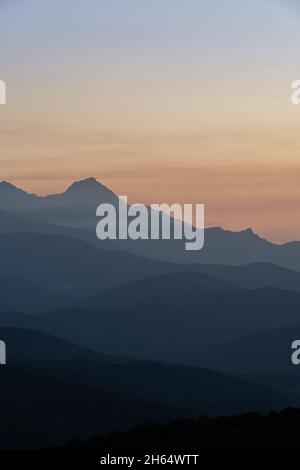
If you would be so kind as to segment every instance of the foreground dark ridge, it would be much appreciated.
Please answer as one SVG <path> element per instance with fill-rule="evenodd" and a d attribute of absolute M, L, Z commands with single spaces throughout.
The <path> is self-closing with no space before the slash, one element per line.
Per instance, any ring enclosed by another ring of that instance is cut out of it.
<path fill-rule="evenodd" d="M 213 418 L 203 417 L 193 420 L 178 421 L 168 424 L 156 424 L 150 423 L 127 432 L 117 432 L 102 436 L 96 436 L 87 441 L 74 441 L 69 443 L 64 450 L 95 451 L 100 455 L 107 453 L 114 455 L 133 455 L 156 452 L 160 454 L 175 453 L 180 454 L 197 453 L 208 450 L 300 450 L 300 409 L 289 408 L 280 412 L 271 412 L 267 414 L 249 413 L 228 417 L 219 417 Z"/>

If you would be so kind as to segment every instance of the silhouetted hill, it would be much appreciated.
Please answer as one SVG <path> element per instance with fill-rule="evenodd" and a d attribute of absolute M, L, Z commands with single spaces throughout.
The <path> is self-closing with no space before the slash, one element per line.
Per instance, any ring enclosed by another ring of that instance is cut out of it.
<path fill-rule="evenodd" d="M 76 361 L 91 360 L 110 363 L 118 363 L 123 364 L 130 361 L 128 359 L 105 355 L 79 346 L 75 344 L 56 337 L 32 330 L 22 328 L 6 327 L 0 329 L 0 337 L 8 346 L 8 361 L 12 360 L 20 362 L 25 362 L 32 361 L 36 362 L 53 361 L 65 361 L 72 360 Z"/>
<path fill-rule="evenodd" d="M 163 272 L 180 269 L 171 263 L 158 263 L 149 260 L 145 260 L 124 252 L 106 252 L 98 249 L 85 242 L 61 235 L 23 232 L 23 233 L 0 234 L 0 274 L 7 276 L 17 276 L 31 282 L 37 283 L 54 292 L 69 297 L 74 301 L 79 298 L 101 292 L 108 288 L 132 280 Z"/>
<path fill-rule="evenodd" d="M 0 274 L 0 311 L 18 311 L 30 313 L 39 313 L 44 312 L 50 309 L 55 309 L 64 308 L 67 302 L 65 298 L 41 285 L 27 280 L 23 278 L 19 278 Z"/>
<path fill-rule="evenodd" d="M 300 273 L 267 263 L 258 263 L 240 267 L 216 265 L 183 265 L 165 262 L 156 262 L 122 252 L 109 252 L 98 249 L 85 242 L 62 235 L 26 232 L 0 234 L 0 275 L 9 278 L 16 278 L 20 280 L 18 292 L 27 290 L 20 283 L 24 279 L 24 285 L 33 284 L 40 287 L 35 290 L 28 288 L 28 294 L 19 297 L 10 295 L 14 287 L 2 289 L 4 293 L 0 302 L 0 310 L 15 310 L 35 313 L 39 311 L 52 310 L 88 297 L 101 293 L 132 280 L 145 278 L 162 273 L 173 273 L 168 282 L 167 291 L 172 290 L 172 282 L 178 290 L 180 280 L 174 273 L 181 271 L 189 271 L 189 286 L 186 273 L 183 280 L 187 295 L 199 295 L 199 288 L 203 294 L 214 289 L 218 292 L 221 288 L 249 288 L 270 286 L 299 291 Z M 119 294 L 134 298 L 142 294 L 143 288 L 139 285 L 125 288 Z M 151 279 L 147 288 L 147 297 L 155 298 L 160 295 L 160 287 Z M 193 282 L 193 272 L 201 272 L 207 278 L 204 284 L 204 276 L 201 287 L 200 275 L 197 282 Z M 102 308 L 104 304 L 97 305 L 97 299 L 92 299 L 82 304 L 85 308 L 95 305 Z M 52 302 L 49 296 L 53 297 Z M 148 293 L 152 289 L 152 294 Z"/>
<path fill-rule="evenodd" d="M 205 241 L 204 248 L 199 251 L 185 251 L 184 246 L 184 241 L 178 240 L 138 240 L 134 241 L 130 240 L 123 242 L 118 241 L 119 247 L 124 250 L 128 251 L 147 258 L 172 261 L 182 263 L 191 263 L 233 265 L 237 266 L 247 264 L 261 262 L 273 263 L 291 269 L 300 271 L 300 242 L 296 241 L 279 245 L 268 241 L 262 238 L 249 229 L 239 232 L 235 232 L 223 229 L 219 227 L 205 228 Z"/>
<path fill-rule="evenodd" d="M 46 366 L 42 368 L 24 364 L 11 364 L 2 367 L 0 376 L 1 402 L 0 417 L 3 428 L 0 438 L 0 449 L 15 448 L 43 447 L 49 445 L 61 445 L 73 435 L 84 437 L 100 428 L 105 432 L 109 430 L 124 429 L 137 423 L 142 423 L 146 420 L 159 419 L 169 419 L 177 414 L 171 410 L 151 401 L 147 403 L 134 397 L 126 396 L 105 386 L 101 387 L 93 387 L 66 377 L 59 377 L 51 372 Z"/>
<path fill-rule="evenodd" d="M 132 305 L 135 308 L 140 307 L 140 308 L 152 306 L 160 309 L 164 305 L 177 302 L 177 307 L 179 304 L 186 307 L 186 303 L 194 300 L 199 300 L 201 296 L 214 295 L 229 292 L 238 291 L 242 289 L 231 284 L 223 280 L 216 279 L 209 275 L 196 271 L 182 271 L 180 272 L 162 274 L 158 276 L 150 277 L 120 286 L 117 291 L 113 290 L 101 295 L 85 300 L 78 304 L 78 308 L 90 310 L 112 308 L 118 307 L 127 308 Z"/>
<path fill-rule="evenodd" d="M 270 263 L 259 262 L 240 266 L 213 265 L 197 265 L 197 269 L 218 279 L 224 280 L 238 286 L 252 289 L 268 287 L 274 287 L 281 289 L 296 291 L 300 291 L 300 272 L 295 271 Z"/>
<path fill-rule="evenodd" d="M 140 357 L 188 362 L 193 361 L 199 365 L 203 365 L 204 350 L 215 349 L 227 340 L 249 333 L 256 329 L 275 327 L 282 327 L 297 323 L 299 317 L 300 293 L 268 288 L 251 290 L 235 289 L 210 291 L 206 288 L 201 291 L 201 282 L 196 289 L 192 278 L 198 279 L 198 273 L 178 273 L 135 282 L 130 285 L 119 288 L 92 299 L 86 303 L 81 303 L 81 310 L 72 310 L 53 314 L 48 317 L 55 331 L 70 322 L 76 340 L 94 347 L 101 343 L 107 352 Z M 94 326 L 87 332 L 82 333 L 80 328 L 83 318 Z"/>
<path fill-rule="evenodd" d="M 111 250 L 112 247 L 105 241 L 99 242 L 95 235 L 94 231 L 86 229 L 68 227 L 68 226 L 53 224 L 43 220 L 42 218 L 31 214 L 0 210 L 0 234 L 19 233 L 28 232 L 32 233 L 64 235 L 73 238 L 85 241 L 102 250 Z"/>
<path fill-rule="evenodd" d="M 178 421 L 168 424 L 156 424 L 152 423 L 136 428 L 129 432 L 115 433 L 103 436 L 95 436 L 86 441 L 74 441 L 67 444 L 66 450 L 89 451 L 95 451 L 99 455 L 104 456 L 110 453 L 110 455 L 122 456 L 126 455 L 141 456 L 152 454 L 164 455 L 173 454 L 177 455 L 200 454 L 197 461 L 198 466 L 202 458 L 201 452 L 205 451 L 228 450 L 240 450 L 244 451 L 255 450 L 281 451 L 285 450 L 300 450 L 299 438 L 300 428 L 300 411 L 296 409 L 287 409 L 279 413 L 273 412 L 268 414 L 248 413 L 237 416 L 212 418 L 201 417 L 193 420 Z"/>
<path fill-rule="evenodd" d="M 279 374 L 292 374 L 300 376 L 300 367 L 294 366 L 291 361 L 292 351 L 291 346 L 294 340 L 300 339 L 300 328 L 299 323 L 292 326 L 277 328 L 270 328 L 252 332 L 226 344 L 220 348 L 216 348 L 212 355 L 211 366 L 218 365 L 217 369 L 236 374 L 245 374 L 249 375 L 264 374 L 270 375 Z"/>
<path fill-rule="evenodd" d="M 269 288 L 250 290 L 239 289 L 219 290 L 201 290 L 201 283 L 204 279 L 200 273 L 179 273 L 172 276 L 172 283 L 169 274 L 160 276 L 135 282 L 128 286 L 114 289 L 87 302 L 89 309 L 81 307 L 57 311 L 41 316 L 32 316 L 9 313 L 0 313 L 0 326 L 16 326 L 33 328 L 108 354 L 167 361 L 206 366 L 210 358 L 206 351 L 217 351 L 223 344 L 256 330 L 286 327 L 297 323 L 299 318 L 300 293 Z M 210 283 L 215 286 L 215 279 L 208 278 Z M 199 287 L 195 287 L 200 277 Z"/>
<path fill-rule="evenodd" d="M 189 417 L 201 414 L 237 413 L 246 410 L 260 410 L 279 409 L 298 402 L 293 396 L 275 391 L 268 387 L 207 370 L 174 365 L 110 357 L 89 351 L 61 340 L 37 332 L 20 329 L 6 328 L 0 330 L 0 338 L 7 340 L 8 364 L 1 368 L 0 381 L 2 406 L 0 410 L 0 418 L 6 431 L 0 435 L 0 448 L 52 445 L 70 439 L 75 436 L 84 438 L 97 431 L 106 432 L 125 428 L 145 421 Z"/>

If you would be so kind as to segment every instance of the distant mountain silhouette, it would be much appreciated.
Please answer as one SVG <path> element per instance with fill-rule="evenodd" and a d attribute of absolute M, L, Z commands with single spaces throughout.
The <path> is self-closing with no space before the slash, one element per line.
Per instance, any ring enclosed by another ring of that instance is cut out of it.
<path fill-rule="evenodd" d="M 300 271 L 300 242 L 292 242 L 280 245 L 274 244 L 258 236 L 250 228 L 240 232 L 232 232 L 219 227 L 207 228 L 205 232 L 205 244 L 204 249 L 198 252 L 187 252 L 184 248 L 184 240 L 119 240 L 102 242 L 96 239 L 95 231 L 97 222 L 96 209 L 99 204 L 106 202 L 118 205 L 119 199 L 113 192 L 93 178 L 87 178 L 86 180 L 75 182 L 64 193 L 42 197 L 27 193 L 6 182 L 0 183 L 0 209 L 7 211 L 21 212 L 34 219 L 36 223 L 43 223 L 45 230 L 45 225 L 59 225 L 70 228 L 76 229 L 77 233 L 73 232 L 74 237 L 84 239 L 103 247 L 103 249 L 124 250 L 143 257 L 159 260 L 165 260 L 183 263 L 192 263 L 238 265 L 259 262 L 274 263 L 292 269 Z M 57 232 L 61 234 L 61 227 Z"/>
<path fill-rule="evenodd" d="M 23 278 L 18 278 L 0 274 L 0 311 L 6 311 L 11 310 L 30 313 L 39 313 L 47 311 L 50 309 L 55 309 L 62 308 L 67 305 L 67 299 L 63 296 L 60 295 L 38 283 L 31 282 Z"/>
<path fill-rule="evenodd" d="M 17 211 L 29 210 L 35 207 L 36 202 L 39 198 L 34 194 L 30 194 L 16 187 L 10 183 L 3 180 L 0 184 L 0 208 L 3 209 Z"/>
<path fill-rule="evenodd" d="M 286 326 L 298 322 L 300 302 L 299 294 L 273 289 L 263 289 L 251 291 L 238 291 L 223 293 L 192 293 L 189 286 L 189 280 L 184 286 L 180 277 L 180 282 L 168 290 L 162 281 L 161 291 L 153 293 L 152 289 L 147 289 L 146 283 L 139 282 L 141 302 L 135 303 L 135 297 L 123 296 L 118 291 L 111 294 L 111 308 L 109 304 L 109 294 L 104 295 L 104 305 L 101 310 L 101 300 L 95 308 L 95 314 L 88 313 L 86 317 L 94 326 L 99 325 L 97 333 L 84 335 L 78 330 L 75 336 L 96 346 L 100 344 L 105 345 L 107 351 L 144 357 L 205 365 L 206 355 L 203 354 L 202 347 L 212 349 L 227 339 L 251 332 L 255 329 Z M 73 322 L 75 332 L 83 320 L 84 314 L 79 311 Z M 72 313 L 65 314 L 71 323 Z M 120 306 L 115 306 L 117 297 Z M 111 338 L 110 342 L 104 338 Z M 126 337 L 128 342 L 124 343 Z"/>
<path fill-rule="evenodd" d="M 239 375 L 281 375 L 285 374 L 289 375 L 293 374 L 300 378 L 300 367 L 292 364 L 291 359 L 292 351 L 291 346 L 294 340 L 300 339 L 300 321 L 293 326 L 287 326 L 276 329 L 270 322 L 271 328 L 254 331 L 229 342 L 224 346 L 215 349 L 211 356 L 210 367 L 218 365 L 217 369 Z"/>
<path fill-rule="evenodd" d="M 141 308 L 158 307 L 162 309 L 163 305 L 168 306 L 178 301 L 177 306 L 184 307 L 190 302 L 196 300 L 196 306 L 203 296 L 213 295 L 242 290 L 242 288 L 234 286 L 226 281 L 217 279 L 209 275 L 196 271 L 184 271 L 179 272 L 163 274 L 159 276 L 149 277 L 145 280 L 139 280 L 135 282 L 126 284 L 115 290 L 109 291 L 105 294 L 96 296 L 90 299 L 83 301 L 77 305 L 77 308 L 91 310 L 133 307 L 134 309 Z"/>
<path fill-rule="evenodd" d="M 23 328 L 5 327 L 0 329 L 0 337 L 8 346 L 8 360 L 20 362 L 35 362 L 37 363 L 47 361 L 79 361 L 88 360 L 99 361 L 105 363 L 116 363 L 121 364 L 130 363 L 129 359 L 115 357 L 102 354 L 79 346 L 75 344 L 47 334 Z"/>
<path fill-rule="evenodd" d="M 17 326 L 37 329 L 80 344 L 86 347 L 113 355 L 169 361 L 202 366 L 208 366 L 210 357 L 208 351 L 218 350 L 221 345 L 256 330 L 286 327 L 297 323 L 299 318 L 300 293 L 269 288 L 250 290 L 228 286 L 221 283 L 219 291 L 202 289 L 200 286 L 215 285 L 215 280 L 197 272 L 169 274 L 134 282 L 88 300 L 86 304 L 82 302 L 79 308 L 58 311 L 41 316 L 24 315 L 13 313 L 0 313 L 0 326 Z"/>
<path fill-rule="evenodd" d="M 85 241 L 102 250 L 110 250 L 114 247 L 104 241 L 99 246 L 99 241 L 95 236 L 94 231 L 84 229 L 49 223 L 45 221 L 36 215 L 25 213 L 19 213 L 12 211 L 8 211 L 0 210 L 0 234 L 17 233 L 22 232 L 38 233 L 51 235 L 64 235 L 73 238 Z"/>
<path fill-rule="evenodd" d="M 130 281 L 151 278 L 144 286 L 147 290 L 147 297 L 156 298 L 160 291 L 159 280 L 156 286 L 152 276 L 170 273 L 168 290 L 172 291 L 173 280 L 179 289 L 180 279 L 170 275 L 182 271 L 190 274 L 182 274 L 185 287 L 196 297 L 206 292 L 233 289 L 264 287 L 269 286 L 298 291 L 300 290 L 300 273 L 267 263 L 257 263 L 239 267 L 216 265 L 176 264 L 168 262 L 157 262 L 119 251 L 115 252 L 105 251 L 81 240 L 75 239 L 65 235 L 52 233 L 19 232 L 0 234 L 0 275 L 11 280 L 8 287 L 2 286 L 3 294 L 0 298 L 0 311 L 11 310 L 23 312 L 40 313 L 73 304 L 79 300 L 84 301 L 80 307 L 88 308 L 97 300 L 87 298 L 101 294 L 110 289 L 126 284 Z M 133 299 L 138 295 L 139 286 L 125 286 L 122 292 Z M 14 295 L 13 289 L 16 293 L 28 290 L 24 296 Z M 18 279 L 14 285 L 12 277 Z M 100 309 L 101 305 L 96 304 Z"/>
<path fill-rule="evenodd" d="M 35 217 L 39 217 L 41 221 L 75 227 L 89 227 L 94 223 L 96 207 L 103 202 L 111 203 L 117 205 L 119 199 L 112 192 L 93 178 L 88 178 L 86 180 L 75 182 L 64 192 L 60 194 L 56 194 L 43 197 L 27 193 L 6 182 L 0 183 L 0 209 L 5 210 L 12 210 L 16 212 L 25 212 Z"/>
<path fill-rule="evenodd" d="M 184 246 L 184 241 L 178 240 L 131 240 L 118 242 L 120 247 L 124 250 L 149 258 L 160 260 L 162 259 L 181 263 L 199 263 L 204 264 L 241 265 L 261 262 L 266 263 L 273 263 L 291 269 L 300 271 L 300 242 L 296 241 L 279 245 L 270 242 L 260 237 L 250 229 L 239 232 L 234 232 L 217 227 L 205 228 L 205 241 L 204 248 L 199 251 L 185 251 Z"/>
<path fill-rule="evenodd" d="M 73 302 L 77 299 L 103 291 L 108 288 L 133 280 L 164 272 L 174 271 L 181 269 L 170 263 L 158 263 L 140 258 L 123 252 L 107 252 L 96 248 L 85 242 L 61 235 L 24 232 L 6 234 L 0 234 L 0 275 L 23 278 L 28 282 L 36 283 L 44 288 L 67 298 Z M 45 308 L 51 309 L 51 304 L 47 305 L 45 301 Z M 0 297 L 0 309 L 2 309 Z"/>
<path fill-rule="evenodd" d="M 84 180 L 74 182 L 64 193 L 45 196 L 38 196 L 34 194 L 30 194 L 5 181 L 0 182 L 0 208 L 3 210 L 12 210 L 18 212 L 36 209 L 40 209 L 52 206 L 72 205 L 78 203 L 86 203 L 97 204 L 97 199 L 99 204 L 103 201 L 115 203 L 118 198 L 115 194 L 99 182 L 97 182 L 95 178 L 91 177 Z"/>
<path fill-rule="evenodd" d="M 280 289 L 296 291 L 300 291 L 300 272 L 294 271 L 271 263 L 261 262 L 238 266 L 218 265 L 197 265 L 196 269 L 204 273 L 207 273 L 215 278 L 229 282 L 237 286 L 250 289 L 269 287 L 275 287 Z"/>
<path fill-rule="evenodd" d="M 89 202 L 93 204 L 98 200 L 102 201 L 115 203 L 118 199 L 116 195 L 110 190 L 102 184 L 98 182 L 95 178 L 91 177 L 90 178 L 72 183 L 70 187 L 63 193 L 55 195 L 45 196 L 43 199 L 43 204 L 47 205 L 53 204 L 53 202 L 58 205 L 69 203 L 73 204 L 79 202 Z"/>

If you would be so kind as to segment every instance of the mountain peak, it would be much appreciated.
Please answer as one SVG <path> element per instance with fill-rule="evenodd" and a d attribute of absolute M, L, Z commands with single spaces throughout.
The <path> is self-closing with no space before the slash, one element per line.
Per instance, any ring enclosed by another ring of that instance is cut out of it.
<path fill-rule="evenodd" d="M 91 177 L 85 179 L 73 182 L 69 188 L 68 187 L 68 191 L 73 190 L 84 188 L 84 189 L 96 187 L 102 187 L 104 186 L 95 179 L 97 178 Z"/>
<path fill-rule="evenodd" d="M 0 184 L 0 188 L 5 190 L 16 191 L 20 191 L 25 192 L 23 191 L 22 190 L 17 188 L 17 187 L 6 181 L 1 181 Z"/>
<path fill-rule="evenodd" d="M 103 202 L 110 202 L 117 199 L 114 193 L 105 186 L 98 181 L 95 177 L 90 177 L 85 179 L 73 182 L 64 194 L 66 196 L 74 200 L 74 198 L 87 201 L 100 203 Z"/>
<path fill-rule="evenodd" d="M 22 189 L 19 188 L 9 182 L 5 181 L 1 181 L 0 184 L 0 190 L 11 193 L 11 195 L 15 194 L 17 196 L 22 196 L 31 197 L 35 196 L 35 194 L 31 194 Z"/>
<path fill-rule="evenodd" d="M 110 191 L 107 188 L 93 177 L 89 177 L 91 178 L 86 178 L 82 180 L 76 181 L 75 180 L 68 189 L 67 191 L 71 191 L 84 190 L 84 191 L 89 190 L 94 190 L 105 189 L 106 191 Z"/>

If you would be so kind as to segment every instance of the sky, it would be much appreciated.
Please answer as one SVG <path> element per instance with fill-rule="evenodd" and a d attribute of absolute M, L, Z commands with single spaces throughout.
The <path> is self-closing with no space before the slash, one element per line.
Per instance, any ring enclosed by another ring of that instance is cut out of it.
<path fill-rule="evenodd" d="M 47 194 L 64 190 L 73 180 L 94 176 L 120 195 L 127 195 L 131 202 L 155 202 L 206 203 L 206 225 L 238 230 L 250 227 L 258 234 L 276 242 L 300 239 L 299 201 L 300 197 L 300 106 L 291 105 L 291 83 L 300 77 L 300 2 L 293 0 L 184 0 L 0 0 L 0 79 L 6 80 L 8 105 L 0 107 L 0 180 L 7 180 L 31 192 Z"/>

